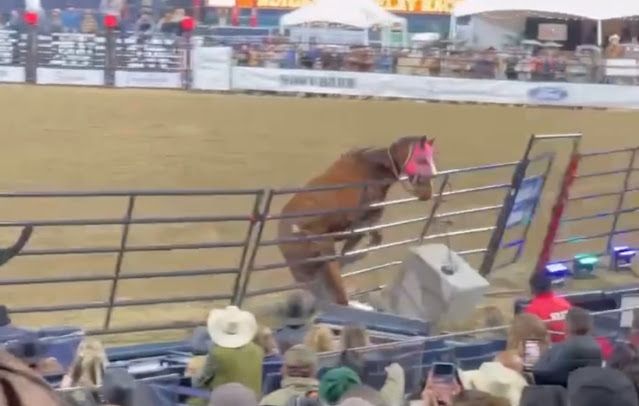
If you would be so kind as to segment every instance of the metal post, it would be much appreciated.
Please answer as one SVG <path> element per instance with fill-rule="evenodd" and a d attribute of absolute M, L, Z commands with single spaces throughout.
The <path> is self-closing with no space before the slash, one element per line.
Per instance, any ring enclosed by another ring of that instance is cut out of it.
<path fill-rule="evenodd" d="M 536 139 L 534 135 L 531 135 L 521 160 L 516 166 L 512 176 L 510 188 L 508 193 L 504 199 L 503 207 L 498 216 L 494 232 L 492 234 L 488 244 L 486 253 L 482 261 L 479 272 L 482 276 L 486 276 L 491 272 L 501 245 L 509 217 L 514 206 L 517 195 L 522 184 L 529 164 L 529 156 Z"/>
<path fill-rule="evenodd" d="M 191 68 L 192 62 L 192 33 L 189 31 L 184 33 L 182 37 L 182 41 L 184 49 L 184 57 L 183 62 L 184 66 L 183 75 L 183 88 L 187 90 L 191 89 L 192 83 L 192 72 Z"/>
<path fill-rule="evenodd" d="M 38 46 L 37 33 L 38 27 L 34 25 L 29 25 L 27 29 L 26 47 L 25 64 L 25 78 L 28 83 L 37 83 L 38 50 Z M 18 36 L 19 39 L 19 33 Z"/>
<path fill-rule="evenodd" d="M 108 306 L 103 328 L 106 330 L 109 328 L 112 316 L 113 307 L 117 290 L 117 288 L 122 267 L 123 259 L 126 249 L 130 226 L 135 203 L 135 195 L 129 195 L 127 210 L 125 215 L 120 244 L 119 251 L 117 256 L 114 274 L 114 278 L 111 287 L 109 298 L 107 305 Z"/>
<path fill-rule="evenodd" d="M 443 199 L 444 192 L 449 180 L 450 175 L 448 173 L 444 178 L 438 192 L 438 194 L 432 206 L 430 214 L 425 223 L 422 229 L 420 236 L 419 245 L 423 244 L 423 241 L 428 232 L 433 221 L 435 221 L 435 216 L 438 209 Z"/>
<path fill-rule="evenodd" d="M 246 295 L 246 294 L 250 280 L 251 273 L 254 267 L 257 254 L 260 247 L 260 244 L 267 219 L 274 196 L 273 190 L 268 190 L 265 192 L 266 196 L 264 206 L 257 219 L 258 223 L 258 228 L 248 261 L 244 272 L 242 272 L 243 276 L 243 281 L 240 282 L 240 289 L 235 296 L 233 300 L 234 304 L 239 307 L 241 306 Z"/>
<path fill-rule="evenodd" d="M 115 30 L 112 28 L 107 28 L 106 32 L 106 36 L 105 63 L 105 74 L 104 81 L 106 86 L 115 86 L 115 72 L 117 68 L 117 43 L 115 34 Z"/>
<path fill-rule="evenodd" d="M 255 197 L 252 212 L 252 217 L 246 234 L 238 268 L 238 272 L 233 289 L 233 295 L 231 299 L 232 303 L 238 305 L 241 301 L 239 298 L 240 293 L 241 281 L 244 280 L 246 272 L 246 260 L 249 247 L 253 241 L 251 237 L 254 235 L 255 225 L 263 222 L 260 212 L 260 205 L 264 197 L 265 191 L 260 191 Z"/>
<path fill-rule="evenodd" d="M 606 252 L 611 255 L 612 252 L 612 246 L 616 229 L 617 229 L 619 218 L 624 204 L 627 191 L 629 189 L 631 176 L 633 171 L 637 153 L 637 149 L 636 148 L 632 150 L 628 166 L 626 172 L 624 176 L 623 188 L 619 195 L 610 231 L 610 234 L 607 240 L 606 247 Z M 612 256 L 609 261 L 612 265 Z"/>

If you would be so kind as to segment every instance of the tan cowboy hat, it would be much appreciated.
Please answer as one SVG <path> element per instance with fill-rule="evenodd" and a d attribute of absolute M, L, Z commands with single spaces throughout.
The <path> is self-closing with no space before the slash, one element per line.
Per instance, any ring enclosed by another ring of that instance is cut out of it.
<path fill-rule="evenodd" d="M 253 314 L 249 312 L 240 310 L 237 306 L 228 306 L 224 309 L 214 309 L 210 311 L 207 323 L 208 331 L 214 344 L 224 348 L 238 348 L 244 346 L 252 341 L 257 331 L 257 323 Z"/>
<path fill-rule="evenodd" d="M 514 406 L 518 406 L 523 388 L 527 386 L 527 382 L 520 374 L 498 362 L 484 362 L 478 370 L 470 371 L 460 371 L 460 378 L 465 389 L 474 389 L 488 393 L 494 396 L 506 398 Z"/>
<path fill-rule="evenodd" d="M 614 34 L 609 37 L 609 42 L 616 42 L 620 41 L 620 36 L 616 34 Z"/>

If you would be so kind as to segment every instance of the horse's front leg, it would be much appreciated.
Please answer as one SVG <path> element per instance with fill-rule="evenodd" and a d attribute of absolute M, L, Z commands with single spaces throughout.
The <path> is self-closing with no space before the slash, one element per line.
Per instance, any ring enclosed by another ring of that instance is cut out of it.
<path fill-rule="evenodd" d="M 341 272 L 341 268 L 342 268 L 339 257 L 325 262 L 325 271 L 323 274 L 326 286 L 331 290 L 335 301 L 338 304 L 348 306 L 348 293 Z M 335 243 L 333 240 L 324 240 L 318 243 L 317 243 L 321 256 L 336 256 Z"/>

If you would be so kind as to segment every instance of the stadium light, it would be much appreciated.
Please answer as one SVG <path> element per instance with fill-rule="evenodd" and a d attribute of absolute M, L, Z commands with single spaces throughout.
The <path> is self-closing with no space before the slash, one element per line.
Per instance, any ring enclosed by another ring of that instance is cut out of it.
<path fill-rule="evenodd" d="M 618 246 L 613 248 L 612 252 L 611 265 L 612 269 L 616 270 L 624 268 L 631 268 L 633 259 L 636 255 L 637 251 L 626 246 Z"/>
<path fill-rule="evenodd" d="M 27 25 L 31 26 L 35 26 L 38 25 L 39 16 L 37 12 L 33 11 L 26 11 L 23 16 L 24 21 Z"/>
<path fill-rule="evenodd" d="M 181 24 L 181 28 L 183 32 L 192 32 L 195 28 L 195 20 L 193 17 L 187 16 L 182 19 Z"/>
<path fill-rule="evenodd" d="M 108 29 L 114 29 L 118 27 L 118 19 L 116 15 L 110 14 L 105 14 L 103 22 L 104 22 L 104 26 Z"/>
<path fill-rule="evenodd" d="M 576 278 L 587 278 L 591 276 L 598 264 L 599 259 L 595 254 L 577 254 L 573 259 L 573 273 Z"/>

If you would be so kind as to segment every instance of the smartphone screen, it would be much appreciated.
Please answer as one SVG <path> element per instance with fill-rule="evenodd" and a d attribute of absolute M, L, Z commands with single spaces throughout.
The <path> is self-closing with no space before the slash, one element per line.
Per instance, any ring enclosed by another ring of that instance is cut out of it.
<path fill-rule="evenodd" d="M 430 388 L 435 394 L 436 398 L 440 400 L 450 400 L 455 396 L 457 386 L 456 383 L 456 376 L 457 372 L 454 364 L 446 363 L 435 363 L 432 367 L 428 384 Z"/>
<path fill-rule="evenodd" d="M 539 359 L 541 350 L 540 349 L 540 340 L 524 340 L 524 358 L 523 360 L 524 366 L 528 369 L 532 368 L 537 362 Z"/>

